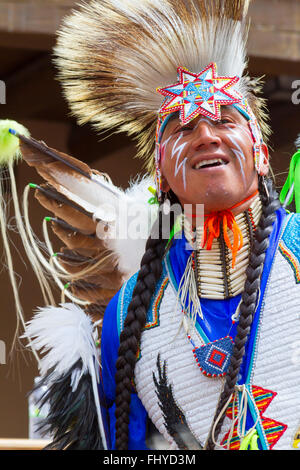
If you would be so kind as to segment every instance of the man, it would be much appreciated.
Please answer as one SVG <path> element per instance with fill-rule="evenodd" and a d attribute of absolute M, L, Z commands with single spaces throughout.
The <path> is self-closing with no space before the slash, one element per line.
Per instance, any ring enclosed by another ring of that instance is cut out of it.
<path fill-rule="evenodd" d="M 300 384 L 294 352 L 300 333 L 298 314 L 299 294 L 299 248 L 296 242 L 299 232 L 299 217 L 283 210 L 268 175 L 269 159 L 266 143 L 268 132 L 262 101 L 255 95 L 258 84 L 245 75 L 245 17 L 249 1 L 141 1 L 95 0 L 73 13 L 62 25 L 55 51 L 61 80 L 72 110 L 81 122 L 90 122 L 98 129 L 116 129 L 137 137 L 139 150 L 155 177 L 156 191 L 153 201 L 159 204 L 157 220 L 149 237 L 137 272 L 131 277 L 125 262 L 137 257 L 137 245 L 128 240 L 125 245 L 107 244 L 119 261 L 112 266 L 127 280 L 107 306 L 102 329 L 102 339 L 100 403 L 96 392 L 92 333 L 83 312 L 67 305 L 52 312 L 46 310 L 32 321 L 26 333 L 36 348 L 46 347 L 51 350 L 41 369 L 49 389 L 46 397 L 51 403 L 48 422 L 54 435 L 53 448 L 83 448 L 144 449 L 157 446 L 173 449 L 290 449 L 299 432 L 297 396 Z M 80 254 L 103 248 L 94 237 L 84 240 L 85 219 L 74 216 L 83 210 L 94 213 L 93 220 L 110 223 L 104 210 L 94 209 L 90 182 L 97 179 L 91 170 L 64 155 L 58 158 L 73 171 L 47 159 L 59 157 L 41 146 L 36 156 L 24 148 L 24 156 L 60 193 L 39 188 L 42 203 L 69 224 L 70 240 L 62 229 L 55 231 L 65 242 L 77 261 Z M 61 318 L 67 319 L 59 336 L 77 345 L 86 344 L 86 350 L 76 347 L 71 360 L 54 339 Z M 184 214 L 166 234 L 165 220 L 169 218 L 173 203 L 180 204 Z M 84 339 L 72 338 L 69 323 L 79 336 L 77 325 L 85 324 Z M 105 198 L 119 195 L 117 188 L 105 186 Z M 108 282 L 103 263 L 96 276 Z M 53 332 L 51 346 L 47 316 L 51 313 Z M 150 423 L 158 430 L 161 439 L 154 439 Z M 98 299 L 113 297 L 102 289 Z M 77 203 L 81 209 L 70 204 L 67 199 Z M 199 204 L 205 211 L 199 218 Z M 55 381 L 50 366 L 55 366 Z M 88 234 L 95 235 L 93 225 Z M 88 291 L 93 284 L 85 282 Z M 54 208 L 53 200 L 61 202 Z"/>
<path fill-rule="evenodd" d="M 212 429 L 214 413 L 223 385 L 225 366 L 229 367 L 228 353 L 232 354 L 231 339 L 235 337 L 239 366 L 231 380 L 237 382 L 241 367 L 243 379 L 227 396 L 227 400 L 242 401 L 242 408 L 228 417 L 219 445 L 225 448 L 239 448 L 242 442 L 255 430 L 259 416 L 250 416 L 243 422 L 248 404 L 260 400 L 266 393 L 266 388 L 246 381 L 256 349 L 252 349 L 259 322 L 259 312 L 266 283 L 285 218 L 284 211 L 280 210 L 276 216 L 273 212 L 279 205 L 270 186 L 270 196 L 263 195 L 264 189 L 260 187 L 263 209 L 258 194 L 258 177 L 253 158 L 253 141 L 244 137 L 247 130 L 247 121 L 234 110 L 226 109 L 222 114 L 222 119 L 216 122 L 197 117 L 187 126 L 182 126 L 176 118 L 169 122 L 162 138 L 162 145 L 168 141 L 161 163 L 162 189 L 174 192 L 183 206 L 196 207 L 198 201 L 204 202 L 204 210 L 208 215 L 220 207 L 219 213 L 232 207 L 243 233 L 243 246 L 236 256 L 236 265 L 232 268 L 233 254 L 221 240 L 222 234 L 215 238 L 209 251 L 202 247 L 203 227 L 197 228 L 195 245 L 193 227 L 186 216 L 183 239 L 176 239 L 167 254 L 161 249 L 161 259 L 149 258 L 155 267 L 154 261 L 163 266 L 156 276 L 155 290 L 151 297 L 147 291 L 154 282 L 147 268 L 147 250 L 141 266 L 142 281 L 136 276 L 128 282 L 110 304 L 105 315 L 102 336 L 102 362 L 107 401 L 111 405 L 110 414 L 113 442 L 116 431 L 116 447 L 122 448 L 121 420 L 126 421 L 126 405 L 131 402 L 129 426 L 129 449 L 145 448 L 147 415 L 174 449 L 197 449 L 213 445 L 216 438 Z M 184 274 L 192 257 L 198 259 L 198 270 L 194 269 L 201 306 L 193 328 L 184 325 L 179 332 L 181 322 L 187 319 L 188 301 L 178 310 L 178 291 L 191 289 L 192 277 Z M 143 321 L 142 308 L 147 312 L 144 320 L 140 354 L 135 365 L 135 348 L 139 338 L 138 327 Z M 137 393 L 129 394 L 125 384 L 129 379 L 130 366 L 134 368 L 134 379 Z M 174 155 L 179 132 L 186 145 L 177 163 Z M 173 168 L 186 158 L 186 181 Z M 232 149 L 231 133 L 235 134 L 235 144 L 244 149 L 239 159 Z M 243 313 L 245 326 L 241 324 L 238 336 L 236 325 L 239 310 Z M 253 250 L 255 230 L 263 238 Z M 283 434 L 286 426 L 276 422 L 278 436 Z M 255 320 L 249 345 L 247 338 L 255 312 Z M 265 257 L 265 248 L 272 231 L 272 244 Z M 116 398 L 114 384 L 116 376 L 117 390 L 122 398 Z M 193 354 L 196 350 L 200 353 L 193 364 Z M 188 279 L 184 290 L 181 284 L 183 278 Z M 219 408 L 215 420 L 223 418 Z M 268 164 L 267 158 L 262 171 L 267 172 Z M 120 338 L 121 347 L 118 355 L 119 335 L 123 328 Z M 264 448 L 275 443 L 264 441 Z M 262 283 L 258 282 L 264 265 Z M 239 354 L 247 342 L 247 351 Z M 208 349 L 203 356 L 200 347 Z M 225 162 L 216 166 L 216 159 Z M 130 318 L 124 321 L 127 309 Z M 276 392 L 269 392 L 271 401 Z M 233 438 L 227 439 L 231 428 Z M 202 376 L 196 364 L 201 365 Z M 238 425 L 244 427 L 244 431 L 238 429 Z M 230 238 L 233 246 L 233 233 Z"/>
<path fill-rule="evenodd" d="M 279 356 L 287 357 L 289 348 L 286 344 L 275 359 L 269 355 L 269 343 L 279 344 L 278 331 L 269 327 L 273 312 L 268 306 L 280 284 L 284 288 L 286 273 L 282 256 L 291 256 L 290 230 L 298 231 L 298 218 L 287 219 L 270 182 L 263 182 L 269 166 L 267 149 L 250 106 L 243 98 L 235 103 L 235 93 L 220 86 L 235 81 L 231 74 L 218 81 L 214 64 L 203 64 L 203 69 L 191 70 L 178 65 L 178 81 L 157 90 L 166 96 L 160 111 L 156 135 L 156 170 L 159 199 L 179 200 L 182 206 L 192 206 L 192 213 L 184 218 L 184 240 L 175 240 L 168 251 L 163 240 L 149 240 L 139 273 L 128 281 L 106 311 L 102 336 L 102 358 L 104 385 L 108 402 L 113 448 L 144 448 L 146 436 L 146 418 L 150 419 L 172 448 L 262 448 L 288 448 L 297 426 L 293 413 L 281 421 L 283 408 L 292 410 L 287 382 L 280 376 L 272 382 L 265 370 L 277 370 Z M 227 106 L 218 114 L 211 104 L 212 99 L 206 80 L 215 79 L 215 98 Z M 204 205 L 204 228 L 193 221 L 198 203 Z M 277 298 L 276 310 L 284 323 L 282 315 L 286 304 Z M 297 301 L 290 306 L 288 324 L 295 314 Z M 213 34 L 217 52 L 219 47 L 218 25 Z M 290 272 L 290 280 L 295 288 L 295 296 L 299 298 L 297 283 Z M 290 358 L 289 365 L 295 375 L 297 367 Z M 276 406 L 275 397 L 280 394 L 282 402 Z M 228 40 L 228 49 L 234 45 Z M 264 415 L 268 407 L 271 414 Z"/>

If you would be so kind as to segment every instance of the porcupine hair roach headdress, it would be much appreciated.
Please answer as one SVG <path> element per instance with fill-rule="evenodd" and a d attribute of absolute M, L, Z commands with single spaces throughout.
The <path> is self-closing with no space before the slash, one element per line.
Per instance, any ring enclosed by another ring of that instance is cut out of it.
<path fill-rule="evenodd" d="M 89 122 L 97 131 L 110 130 L 117 132 L 124 131 L 137 139 L 139 157 L 144 157 L 148 170 L 153 170 L 155 165 L 154 151 L 157 132 L 157 118 L 161 116 L 162 96 L 155 90 L 175 83 L 179 65 L 197 75 L 210 64 L 215 62 L 219 77 L 239 77 L 235 89 L 248 104 L 247 117 L 251 108 L 259 125 L 256 130 L 257 144 L 269 134 L 263 99 L 255 95 L 260 89 L 259 80 L 252 80 L 245 74 L 247 29 L 245 18 L 250 0 L 182 0 L 174 2 L 170 0 L 93 0 L 83 4 L 65 20 L 58 35 L 58 41 L 55 50 L 56 62 L 66 98 L 73 113 L 81 124 Z"/>

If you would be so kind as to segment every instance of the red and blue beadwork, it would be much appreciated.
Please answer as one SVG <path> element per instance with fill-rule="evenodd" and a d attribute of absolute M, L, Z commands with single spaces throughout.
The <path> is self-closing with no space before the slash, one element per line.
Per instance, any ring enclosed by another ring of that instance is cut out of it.
<path fill-rule="evenodd" d="M 186 124 L 196 117 L 202 114 L 214 120 L 219 120 L 221 116 L 220 105 L 230 105 L 241 102 L 242 96 L 236 91 L 234 87 L 239 80 L 238 76 L 230 77 L 217 76 L 217 65 L 212 63 L 199 73 L 193 73 L 183 67 L 177 67 L 178 80 L 177 83 L 156 90 L 166 98 L 159 112 L 162 115 L 167 115 L 177 111 L 180 112 L 181 123 Z"/>
<path fill-rule="evenodd" d="M 233 348 L 233 339 L 229 336 L 225 337 L 210 343 L 208 343 L 200 347 L 195 347 L 193 351 L 197 364 L 203 374 L 209 377 L 220 377 L 225 376 L 228 369 Z"/>

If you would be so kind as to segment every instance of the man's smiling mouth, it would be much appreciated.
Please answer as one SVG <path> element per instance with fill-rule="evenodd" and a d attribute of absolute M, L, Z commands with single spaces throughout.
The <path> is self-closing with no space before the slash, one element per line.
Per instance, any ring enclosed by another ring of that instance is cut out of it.
<path fill-rule="evenodd" d="M 196 163 L 192 168 L 197 170 L 200 169 L 213 167 L 224 166 L 228 164 L 228 162 L 220 158 L 215 159 L 203 160 Z"/>

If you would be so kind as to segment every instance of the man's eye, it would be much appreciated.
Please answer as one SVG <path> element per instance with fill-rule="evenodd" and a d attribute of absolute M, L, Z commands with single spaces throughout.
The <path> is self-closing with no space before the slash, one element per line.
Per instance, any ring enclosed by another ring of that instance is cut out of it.
<path fill-rule="evenodd" d="M 218 122 L 218 124 L 224 125 L 225 124 L 234 124 L 234 122 L 232 120 L 227 118 L 222 118 L 224 119 L 220 119 Z"/>

